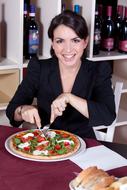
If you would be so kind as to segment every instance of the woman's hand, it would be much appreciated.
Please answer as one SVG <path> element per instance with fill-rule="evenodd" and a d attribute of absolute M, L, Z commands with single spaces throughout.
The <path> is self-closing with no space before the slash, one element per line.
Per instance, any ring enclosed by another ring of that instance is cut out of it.
<path fill-rule="evenodd" d="M 41 121 L 37 108 L 31 105 L 24 105 L 22 106 L 21 106 L 16 109 L 14 119 L 17 120 L 23 120 L 32 124 L 36 124 L 38 128 L 41 128 Z M 20 108 L 20 113 L 19 111 Z"/>
<path fill-rule="evenodd" d="M 63 93 L 60 95 L 52 102 L 51 107 L 51 112 L 50 123 L 52 123 L 55 119 L 57 116 L 62 116 L 63 112 L 63 110 L 64 112 L 67 106 L 67 103 L 69 103 L 69 93 Z"/>
<path fill-rule="evenodd" d="M 79 112 L 87 118 L 89 118 L 89 114 L 88 109 L 87 100 L 79 97 L 73 94 L 69 93 L 63 93 L 54 100 L 51 105 L 51 112 L 50 123 L 52 123 L 55 119 L 58 116 L 62 116 L 63 112 L 66 108 L 68 102 L 72 107 L 73 107 Z"/>

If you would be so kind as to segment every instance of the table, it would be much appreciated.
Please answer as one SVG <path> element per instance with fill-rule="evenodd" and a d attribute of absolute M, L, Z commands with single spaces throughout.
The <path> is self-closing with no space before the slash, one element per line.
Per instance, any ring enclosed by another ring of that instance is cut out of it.
<path fill-rule="evenodd" d="M 39 162 L 24 160 L 16 157 L 12 155 L 7 152 L 4 146 L 5 140 L 11 135 L 21 130 L 21 129 L 17 128 L 13 128 L 5 126 L 0 126 L 0 189 L 3 190 L 29 190 L 27 189 L 34 190 L 69 190 L 68 184 L 75 176 L 75 172 L 80 172 L 81 168 L 69 160 L 62 161 L 58 162 L 49 162 L 51 163 L 43 162 Z M 118 177 L 121 177 L 127 175 L 127 166 L 123 166 L 123 167 L 113 169 L 107 172 Z M 85 139 L 85 141 L 87 145 L 87 147 L 92 147 L 101 145 L 99 144 L 101 143 L 93 139 Z"/>

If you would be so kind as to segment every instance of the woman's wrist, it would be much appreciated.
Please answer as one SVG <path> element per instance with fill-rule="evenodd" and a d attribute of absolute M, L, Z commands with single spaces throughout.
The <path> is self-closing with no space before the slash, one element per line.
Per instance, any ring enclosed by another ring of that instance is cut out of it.
<path fill-rule="evenodd" d="M 24 105 L 20 106 L 17 108 L 17 111 L 18 115 L 21 115 L 23 106 Z"/>
<path fill-rule="evenodd" d="M 66 103 L 70 103 L 70 96 L 71 94 L 70 93 L 66 93 Z"/>
<path fill-rule="evenodd" d="M 17 107 L 15 111 L 14 118 L 14 120 L 18 121 L 22 121 L 22 113 L 23 105 L 22 105 L 18 107 Z"/>

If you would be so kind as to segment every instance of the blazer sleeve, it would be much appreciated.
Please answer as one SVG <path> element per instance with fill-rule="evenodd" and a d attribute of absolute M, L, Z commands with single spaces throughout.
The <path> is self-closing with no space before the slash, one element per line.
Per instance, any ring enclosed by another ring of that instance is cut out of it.
<path fill-rule="evenodd" d="M 112 75 L 112 72 L 110 64 L 107 62 L 98 63 L 97 64 L 97 68 L 95 80 L 95 84 L 92 95 L 92 100 L 88 100 L 89 121 L 89 125 L 92 126 L 107 125 L 107 126 L 111 124 L 114 120 L 116 116 L 115 109 L 114 95 L 112 85 L 111 79 Z"/>
<path fill-rule="evenodd" d="M 6 110 L 6 114 L 10 121 L 10 124 L 13 126 L 17 127 L 23 122 L 18 122 L 14 120 L 14 114 L 15 110 L 18 106 L 28 104 L 26 105 L 31 105 L 33 101 L 34 97 L 36 97 L 37 92 L 40 81 L 40 64 L 38 59 L 36 58 L 32 58 L 29 62 L 27 69 L 27 73 L 25 77 L 21 83 L 18 87 L 15 93 L 15 94 L 9 103 L 7 108 Z"/>

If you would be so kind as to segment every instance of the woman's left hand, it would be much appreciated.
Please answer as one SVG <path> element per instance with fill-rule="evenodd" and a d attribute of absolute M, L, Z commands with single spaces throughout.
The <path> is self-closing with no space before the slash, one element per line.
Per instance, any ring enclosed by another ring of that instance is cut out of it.
<path fill-rule="evenodd" d="M 67 106 L 67 103 L 69 103 L 69 93 L 63 93 L 60 95 L 52 102 L 51 107 L 51 112 L 50 123 L 51 123 L 55 120 L 57 116 L 62 116 L 63 112 L 63 110 L 64 112 Z"/>

